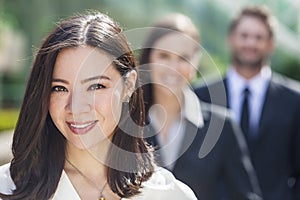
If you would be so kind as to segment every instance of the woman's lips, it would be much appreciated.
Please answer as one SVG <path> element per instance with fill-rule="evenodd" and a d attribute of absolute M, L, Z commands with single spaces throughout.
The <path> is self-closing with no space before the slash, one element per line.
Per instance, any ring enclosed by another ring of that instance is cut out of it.
<path fill-rule="evenodd" d="M 69 128 L 73 133 L 77 135 L 81 135 L 85 134 L 91 130 L 96 124 L 99 121 L 97 120 L 93 121 L 85 122 L 67 122 L 67 124 Z"/>

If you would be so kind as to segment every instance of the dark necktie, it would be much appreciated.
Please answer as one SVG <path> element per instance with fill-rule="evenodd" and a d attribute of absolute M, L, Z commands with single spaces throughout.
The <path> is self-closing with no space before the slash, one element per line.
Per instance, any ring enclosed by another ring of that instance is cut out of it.
<path fill-rule="evenodd" d="M 250 135 L 248 135 L 249 133 L 249 100 L 248 100 L 250 92 L 248 88 L 246 87 L 243 92 L 244 100 L 242 105 L 241 118 L 241 128 L 246 137 Z"/>

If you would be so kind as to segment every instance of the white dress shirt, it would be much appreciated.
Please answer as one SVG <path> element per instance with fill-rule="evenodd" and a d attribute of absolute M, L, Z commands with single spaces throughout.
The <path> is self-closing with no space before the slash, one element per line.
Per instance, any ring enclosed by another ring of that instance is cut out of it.
<path fill-rule="evenodd" d="M 186 185 L 176 179 L 175 178 L 172 173 L 160 167 L 156 167 L 154 173 L 148 181 L 142 183 L 141 193 L 131 198 L 122 198 L 122 200 L 153 200 L 170 199 L 193 200 L 197 199 L 191 189 Z M 67 174 L 63 171 L 57 188 L 51 200 L 80 200 L 79 196 L 72 184 Z M 0 166 L 0 193 L 11 194 L 15 187 L 15 186 L 11 178 L 9 169 L 10 163 Z"/>
<path fill-rule="evenodd" d="M 229 107 L 233 112 L 233 116 L 236 121 L 240 124 L 240 119 L 242 108 L 243 99 L 244 94 L 242 93 L 247 86 L 250 92 L 249 96 L 249 113 L 250 117 L 249 120 L 249 124 L 252 129 L 251 132 L 256 133 L 258 128 L 261 114 L 266 92 L 271 78 L 271 70 L 269 66 L 264 66 L 259 74 L 249 80 L 245 79 L 236 72 L 235 68 L 231 67 L 228 71 L 227 74 L 229 102 Z"/>

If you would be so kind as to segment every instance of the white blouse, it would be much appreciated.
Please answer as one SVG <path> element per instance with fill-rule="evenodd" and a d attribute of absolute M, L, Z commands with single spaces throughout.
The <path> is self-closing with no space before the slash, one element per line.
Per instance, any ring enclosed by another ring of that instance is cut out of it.
<path fill-rule="evenodd" d="M 191 200 L 195 200 L 197 199 L 191 189 L 186 185 L 175 178 L 172 173 L 161 167 L 156 167 L 155 171 L 151 177 L 148 181 L 142 183 L 141 193 L 129 199 L 132 200 L 153 200 L 170 199 Z M 56 191 L 51 199 L 54 200 L 64 200 L 68 199 L 73 200 L 80 200 L 80 198 L 66 173 L 63 171 Z M 9 163 L 0 167 L 0 193 L 11 194 L 15 187 L 15 186 L 11 178 L 9 168 L 10 164 Z M 124 198 L 121 200 L 130 200 Z"/>

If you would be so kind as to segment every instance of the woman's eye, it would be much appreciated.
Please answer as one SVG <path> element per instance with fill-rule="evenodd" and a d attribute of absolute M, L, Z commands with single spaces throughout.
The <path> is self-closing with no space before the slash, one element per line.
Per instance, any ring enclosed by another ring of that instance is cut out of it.
<path fill-rule="evenodd" d="M 68 90 L 63 86 L 56 86 L 52 87 L 52 92 L 68 92 Z"/>
<path fill-rule="evenodd" d="M 104 85 L 97 83 L 98 84 L 94 84 L 90 86 L 89 86 L 88 90 L 96 90 L 106 88 Z"/>
<path fill-rule="evenodd" d="M 159 55 L 158 55 L 160 59 L 168 59 L 169 57 L 170 56 L 166 53 L 161 52 Z"/>
<path fill-rule="evenodd" d="M 189 60 L 190 60 L 188 56 L 180 56 L 180 60 L 183 62 L 189 62 Z"/>

